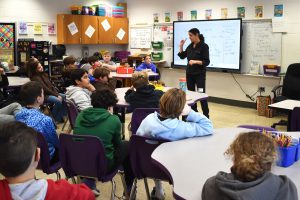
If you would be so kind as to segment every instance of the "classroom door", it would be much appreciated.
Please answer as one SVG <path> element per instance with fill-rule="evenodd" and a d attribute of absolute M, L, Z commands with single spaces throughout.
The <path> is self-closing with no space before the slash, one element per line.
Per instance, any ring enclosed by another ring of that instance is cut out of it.
<path fill-rule="evenodd" d="M 113 18 L 109 17 L 98 17 L 98 28 L 99 26 L 98 43 L 101 44 L 112 44 L 114 43 L 113 26 L 114 26 L 113 22 Z"/>
<path fill-rule="evenodd" d="M 88 16 L 82 15 L 81 17 L 82 29 L 81 34 L 82 32 L 82 44 L 97 44 L 98 42 L 98 31 L 99 33 L 98 26 L 98 21 L 97 16 Z"/>
<path fill-rule="evenodd" d="M 58 15 L 57 18 L 57 33 L 58 43 L 61 44 L 80 44 L 81 42 L 81 26 L 81 15 L 77 15 L 65 14 L 63 15 Z"/>
<path fill-rule="evenodd" d="M 113 29 L 114 43 L 117 44 L 128 44 L 128 32 L 129 28 L 128 27 L 129 25 L 128 18 L 114 18 L 113 21 Z"/>

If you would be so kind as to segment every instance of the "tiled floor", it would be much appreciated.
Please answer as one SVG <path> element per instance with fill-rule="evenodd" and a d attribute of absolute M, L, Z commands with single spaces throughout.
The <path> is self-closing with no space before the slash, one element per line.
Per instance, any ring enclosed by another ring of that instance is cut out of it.
<path fill-rule="evenodd" d="M 236 107 L 213 103 L 209 103 L 210 111 L 210 116 L 215 128 L 231 127 L 235 127 L 242 124 L 248 124 L 270 126 L 275 122 L 279 121 L 283 116 L 278 116 L 271 118 L 262 117 L 257 115 L 257 111 L 253 109 Z M 100 190 L 101 194 L 96 200 L 105 200 L 110 199 L 111 185 L 110 183 L 98 183 L 97 187 Z M 143 181 L 139 181 L 138 186 L 137 199 L 142 200 L 146 199 L 145 190 L 144 186 Z M 168 183 L 164 183 L 164 185 L 166 196 L 166 200 L 173 199 L 172 194 L 172 187 Z M 115 179 L 117 184 L 117 195 L 121 195 L 123 190 L 122 191 L 122 186 L 120 177 L 116 175 Z M 51 178 L 55 179 L 55 175 L 48 176 L 44 174 L 41 171 L 37 171 L 37 178 Z M 130 120 L 131 115 L 126 115 L 126 128 Z M 150 192 L 153 186 L 153 181 L 149 179 Z M 126 139 L 128 139 L 128 131 L 126 131 Z M 278 127 L 282 130 L 286 127 Z M 63 172 L 61 169 L 61 175 Z"/>

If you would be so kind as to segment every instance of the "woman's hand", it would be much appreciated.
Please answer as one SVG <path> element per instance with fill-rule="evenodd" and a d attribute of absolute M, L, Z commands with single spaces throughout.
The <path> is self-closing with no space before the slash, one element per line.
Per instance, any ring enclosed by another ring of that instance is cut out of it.
<path fill-rule="evenodd" d="M 185 40 L 181 40 L 180 43 L 180 48 L 184 48 L 183 47 L 185 43 L 186 39 Z"/>

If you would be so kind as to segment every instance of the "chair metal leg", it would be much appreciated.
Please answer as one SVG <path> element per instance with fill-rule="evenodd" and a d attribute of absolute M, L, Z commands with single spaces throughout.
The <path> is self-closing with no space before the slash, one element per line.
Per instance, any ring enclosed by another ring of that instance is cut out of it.
<path fill-rule="evenodd" d="M 152 199 L 150 197 L 150 195 L 149 188 L 147 180 L 147 178 L 144 178 L 144 183 L 146 191 L 147 197 L 148 200 Z"/>
<path fill-rule="evenodd" d="M 69 120 L 68 118 L 64 123 L 63 128 L 62 126 L 62 130 L 63 132 L 66 125 Z"/>
<path fill-rule="evenodd" d="M 57 180 L 60 180 L 61 179 L 61 175 L 60 175 L 59 171 L 56 172 L 57 178 Z"/>
<path fill-rule="evenodd" d="M 125 176 L 123 171 L 119 171 L 118 173 L 120 174 L 124 190 L 125 198 L 128 199 L 129 199 L 129 198 L 131 194 L 131 191 L 130 194 L 128 194 L 127 185 L 126 186 Z M 133 186 L 132 187 L 133 189 Z"/>
<path fill-rule="evenodd" d="M 115 197 L 116 185 L 114 180 L 111 181 L 112 185 L 111 196 L 111 200 L 115 200 Z"/>
<path fill-rule="evenodd" d="M 137 182 L 137 178 L 135 178 L 133 184 L 133 185 L 130 192 L 129 200 L 133 200 L 136 198 L 134 198 L 136 195 Z"/>

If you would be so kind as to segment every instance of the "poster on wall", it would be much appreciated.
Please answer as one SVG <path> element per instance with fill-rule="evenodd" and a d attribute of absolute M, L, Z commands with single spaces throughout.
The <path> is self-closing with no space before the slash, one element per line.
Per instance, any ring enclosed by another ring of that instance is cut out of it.
<path fill-rule="evenodd" d="M 33 24 L 34 34 L 37 35 L 42 35 L 43 34 L 42 25 L 41 23 L 35 23 Z"/>
<path fill-rule="evenodd" d="M 48 23 L 48 35 L 55 35 L 56 33 L 55 28 L 55 24 L 53 23 Z"/>
<path fill-rule="evenodd" d="M 171 13 L 169 12 L 165 12 L 165 22 L 171 22 Z"/>
<path fill-rule="evenodd" d="M 223 19 L 227 19 L 228 17 L 228 8 L 221 8 L 221 18 Z"/>
<path fill-rule="evenodd" d="M 263 6 L 255 6 L 255 18 L 263 18 Z"/>
<path fill-rule="evenodd" d="M 283 17 L 283 4 L 279 4 L 281 5 L 274 5 L 274 17 Z"/>
<path fill-rule="evenodd" d="M 197 10 L 192 10 L 191 13 L 191 20 L 197 20 Z"/>
<path fill-rule="evenodd" d="M 77 33 L 78 33 L 78 29 L 75 23 L 76 22 L 73 22 L 68 25 L 69 32 L 70 30 L 71 35 L 73 35 Z"/>
<path fill-rule="evenodd" d="M 206 20 L 210 20 L 212 17 L 212 9 L 206 9 L 205 12 L 205 18 Z"/>
<path fill-rule="evenodd" d="M 0 60 L 4 62 L 6 62 L 10 65 L 15 65 L 15 24 L 11 23 L 0 23 Z"/>
<path fill-rule="evenodd" d="M 240 18 L 245 18 L 245 7 L 237 7 L 237 17 Z"/>
<path fill-rule="evenodd" d="M 19 35 L 27 35 L 28 34 L 28 30 L 27 23 L 25 22 L 20 22 L 19 25 Z"/>
<path fill-rule="evenodd" d="M 159 13 L 154 13 L 153 16 L 154 23 L 159 23 Z"/>
<path fill-rule="evenodd" d="M 184 12 L 180 11 L 178 12 L 177 13 L 177 20 L 179 21 L 183 21 L 183 13 Z"/>

